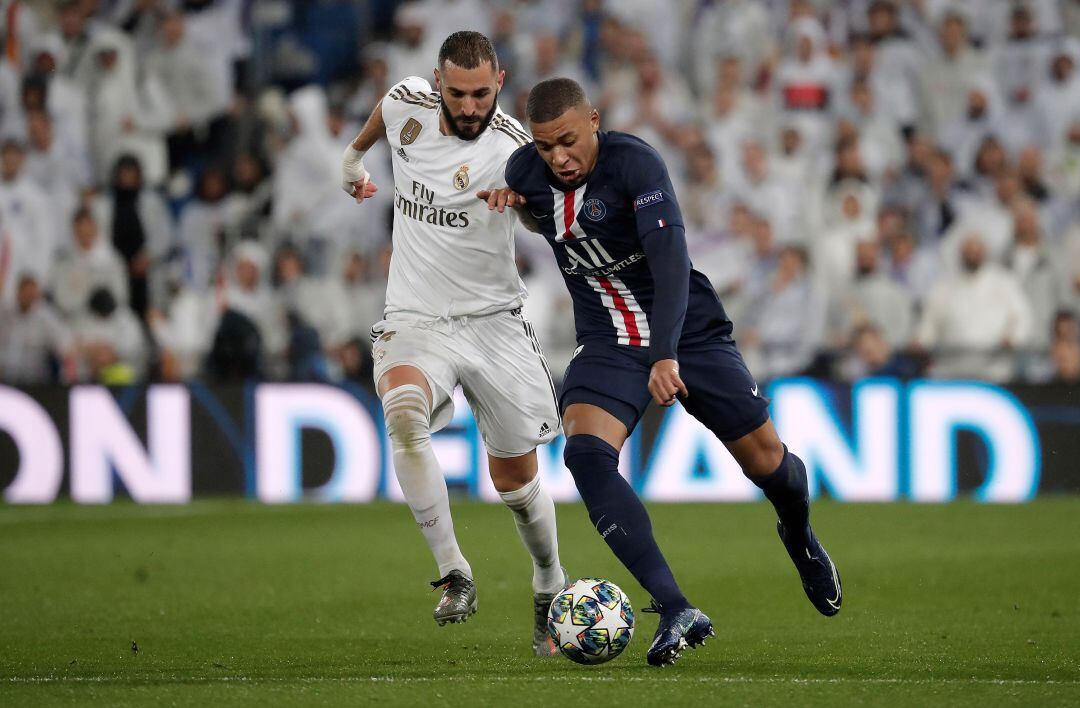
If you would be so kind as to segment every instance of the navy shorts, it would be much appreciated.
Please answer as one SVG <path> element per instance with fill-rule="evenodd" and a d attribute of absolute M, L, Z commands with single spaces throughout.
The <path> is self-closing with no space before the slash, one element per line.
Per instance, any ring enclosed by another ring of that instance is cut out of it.
<path fill-rule="evenodd" d="M 768 420 L 768 399 L 761 395 L 734 342 L 714 342 L 683 346 L 678 353 L 680 375 L 689 393 L 688 399 L 679 399 L 684 408 L 723 442 L 733 441 L 755 430 Z M 590 342 L 581 347 L 566 369 L 559 406 L 563 414 L 569 405 L 576 403 L 592 404 L 604 409 L 625 424 L 628 431 L 632 431 L 652 400 L 647 386 L 651 369 L 647 348 Z"/>

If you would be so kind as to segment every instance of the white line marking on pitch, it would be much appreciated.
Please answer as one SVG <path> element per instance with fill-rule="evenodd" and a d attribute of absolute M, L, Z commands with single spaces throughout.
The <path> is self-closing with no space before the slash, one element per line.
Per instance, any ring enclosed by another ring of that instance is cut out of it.
<path fill-rule="evenodd" d="M 352 677 L 262 677 L 238 676 L 172 677 L 40 676 L 8 677 L 3 680 L 11 684 L 114 683 L 118 684 L 219 683 L 439 683 L 449 682 L 526 683 L 559 681 L 612 683 L 635 682 L 671 682 L 733 684 L 791 684 L 796 685 L 833 684 L 968 685 L 1035 686 L 1053 685 L 1064 686 L 1080 686 L 1080 680 L 1056 680 L 969 678 L 915 679 L 899 678 L 798 678 L 737 676 L 713 677 L 645 676 L 582 676 L 565 675 L 561 676 L 526 677 L 469 676 L 427 677 L 362 676 Z"/>

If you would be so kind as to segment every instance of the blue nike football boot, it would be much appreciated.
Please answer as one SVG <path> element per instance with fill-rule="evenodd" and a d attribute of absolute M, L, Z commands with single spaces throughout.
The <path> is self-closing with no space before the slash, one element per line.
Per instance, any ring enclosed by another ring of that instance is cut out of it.
<path fill-rule="evenodd" d="M 840 577 L 833 562 L 812 531 L 808 529 L 808 535 L 791 533 L 778 520 L 777 531 L 791 559 L 799 573 L 805 593 L 816 609 L 825 616 L 833 616 L 840 611 L 842 600 L 842 590 Z"/>
<path fill-rule="evenodd" d="M 660 620 L 652 643 L 647 652 L 647 663 L 654 666 L 662 666 L 674 664 L 683 650 L 688 647 L 694 648 L 705 643 L 707 638 L 716 634 L 710 619 L 697 608 L 690 607 L 674 612 L 664 612 L 663 608 L 654 600 L 649 608 L 643 608 L 643 612 L 660 614 Z"/>

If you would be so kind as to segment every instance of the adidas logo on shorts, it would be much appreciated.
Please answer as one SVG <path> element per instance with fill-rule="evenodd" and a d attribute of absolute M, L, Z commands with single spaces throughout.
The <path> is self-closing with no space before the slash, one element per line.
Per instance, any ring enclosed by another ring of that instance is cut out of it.
<path fill-rule="evenodd" d="M 540 436 L 542 437 L 547 435 L 551 433 L 551 429 L 547 422 L 543 422 L 540 428 Z"/>

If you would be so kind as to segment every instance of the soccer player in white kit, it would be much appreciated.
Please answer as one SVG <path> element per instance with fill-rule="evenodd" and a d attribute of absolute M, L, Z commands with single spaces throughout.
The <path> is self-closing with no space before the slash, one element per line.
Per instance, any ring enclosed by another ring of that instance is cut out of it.
<path fill-rule="evenodd" d="M 394 193 L 393 250 L 383 318 L 372 329 L 375 384 L 382 403 L 398 482 L 438 565 L 439 579 L 431 584 L 444 590 L 433 616 L 439 624 L 465 621 L 478 607 L 472 570 L 460 551 L 454 532 L 445 478 L 432 451 L 429 436 L 452 420 L 454 387 L 461 384 L 485 442 L 492 482 L 515 517 L 518 531 L 533 560 L 534 621 L 533 650 L 539 656 L 557 652 L 546 631 L 547 607 L 567 580 L 559 561 L 554 503 L 537 476 L 536 446 L 555 438 L 561 427 L 553 385 L 539 344 L 521 312 L 525 292 L 515 265 L 512 209 L 501 215 L 476 198 L 477 192 L 505 186 L 503 172 L 508 155 L 531 140 L 518 122 L 501 111 L 496 100 L 504 78 L 491 42 L 482 34 L 467 31 L 452 33 L 440 48 L 434 91 L 425 79 L 409 76 L 387 92 L 343 157 L 343 188 L 360 204 L 378 192 L 362 162 L 364 152 L 385 134 L 393 153 Z"/>

